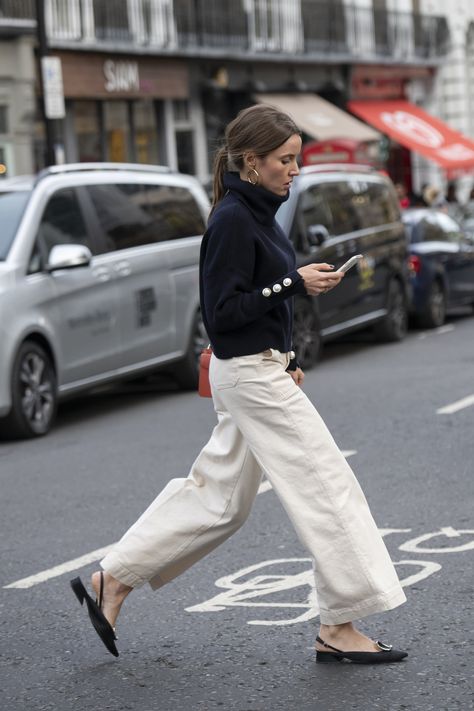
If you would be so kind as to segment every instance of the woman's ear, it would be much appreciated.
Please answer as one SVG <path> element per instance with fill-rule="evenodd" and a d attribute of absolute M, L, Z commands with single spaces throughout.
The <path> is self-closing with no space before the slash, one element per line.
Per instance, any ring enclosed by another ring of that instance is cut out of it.
<path fill-rule="evenodd" d="M 243 155 L 244 164 L 247 169 L 255 169 L 256 165 L 256 156 L 254 152 L 245 152 Z"/>

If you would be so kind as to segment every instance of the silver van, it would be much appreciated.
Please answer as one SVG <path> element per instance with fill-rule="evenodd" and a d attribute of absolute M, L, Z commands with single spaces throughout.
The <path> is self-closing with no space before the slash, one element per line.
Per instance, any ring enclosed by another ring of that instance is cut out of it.
<path fill-rule="evenodd" d="M 13 178 L 0 181 L 0 437 L 31 437 L 45 434 L 52 425 L 59 398 L 108 382 L 172 364 L 177 380 L 183 388 L 196 385 L 198 355 L 206 339 L 199 312 L 198 268 L 200 243 L 209 211 L 209 200 L 197 180 L 162 167 L 98 163 L 59 166 L 43 170 L 38 176 Z"/>

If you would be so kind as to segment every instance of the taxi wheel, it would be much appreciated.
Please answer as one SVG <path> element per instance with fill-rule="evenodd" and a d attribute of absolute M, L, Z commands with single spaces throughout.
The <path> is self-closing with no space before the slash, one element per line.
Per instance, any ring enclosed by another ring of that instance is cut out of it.
<path fill-rule="evenodd" d="M 200 310 L 198 310 L 195 315 L 193 321 L 186 354 L 184 358 L 177 362 L 174 368 L 174 375 L 180 387 L 188 390 L 197 389 L 199 376 L 199 360 L 202 349 L 208 346 L 209 342 L 201 315 Z"/>
<path fill-rule="evenodd" d="M 406 300 L 403 287 L 400 281 L 396 279 L 392 279 L 389 284 L 387 302 L 387 312 L 385 317 L 374 326 L 374 334 L 378 340 L 386 342 L 394 342 L 401 341 L 406 335 L 408 328 L 408 316 Z"/>
<path fill-rule="evenodd" d="M 57 405 L 57 384 L 55 371 L 51 358 L 45 349 L 34 341 L 27 341 L 20 347 L 14 363 L 11 383 L 12 407 L 9 415 L 2 420 L 0 430 L 3 436 L 10 438 L 29 438 L 45 435 L 50 429 L 56 413 Z"/>
<path fill-rule="evenodd" d="M 318 361 L 321 349 L 321 340 L 319 322 L 318 317 L 314 310 L 312 303 L 307 299 L 296 299 L 294 309 L 293 338 L 293 344 L 297 359 L 302 369 L 308 369 L 314 366 Z"/>

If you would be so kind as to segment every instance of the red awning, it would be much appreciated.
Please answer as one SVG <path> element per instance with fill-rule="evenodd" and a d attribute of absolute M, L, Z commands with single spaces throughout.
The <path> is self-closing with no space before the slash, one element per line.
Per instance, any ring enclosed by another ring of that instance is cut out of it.
<path fill-rule="evenodd" d="M 353 101 L 348 104 L 350 110 L 384 133 L 389 135 L 399 143 L 412 150 L 437 163 L 448 171 L 465 171 L 474 169 L 474 142 L 438 119 L 428 114 L 417 106 L 406 101 L 394 100 L 392 101 Z"/>

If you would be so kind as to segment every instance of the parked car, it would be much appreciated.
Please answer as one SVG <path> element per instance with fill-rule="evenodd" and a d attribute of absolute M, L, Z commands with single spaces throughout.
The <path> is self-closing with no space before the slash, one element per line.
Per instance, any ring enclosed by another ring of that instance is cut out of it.
<path fill-rule="evenodd" d="M 447 308 L 467 304 L 474 304 L 474 238 L 468 235 L 455 220 L 444 212 L 431 208 L 407 209 L 402 216 L 407 229 L 410 249 L 409 263 L 412 285 L 412 294 L 411 311 L 419 325 L 426 328 L 439 327 L 445 322 Z"/>
<path fill-rule="evenodd" d="M 322 342 L 372 325 L 378 339 L 385 341 L 399 341 L 406 335 L 409 291 L 406 236 L 394 187 L 389 178 L 369 167 L 352 165 L 320 165 L 312 167 L 304 167 L 293 183 L 290 197 L 277 212 L 277 219 L 292 241 L 296 250 L 298 267 L 313 262 L 327 262 L 337 267 L 355 254 L 363 254 L 363 259 L 349 271 L 336 289 L 318 297 L 296 297 L 295 304 L 294 343 L 298 359 L 304 368 L 312 367 L 317 360 Z"/>
<path fill-rule="evenodd" d="M 164 167 L 99 163 L 60 166 L 44 170 L 37 177 L 11 178 L 0 183 L 0 401 L 0 435 L 31 437 L 46 434 L 52 424 L 59 399 L 109 381 L 117 380 L 172 364 L 181 386 L 190 387 L 197 383 L 197 358 L 206 338 L 199 311 L 198 269 L 200 244 L 210 203 L 196 179 L 174 173 Z"/>

